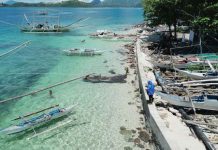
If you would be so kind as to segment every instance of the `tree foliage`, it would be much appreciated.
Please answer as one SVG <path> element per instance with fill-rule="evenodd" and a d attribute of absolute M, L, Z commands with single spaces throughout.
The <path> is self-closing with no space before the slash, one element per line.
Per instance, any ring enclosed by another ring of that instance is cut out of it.
<path fill-rule="evenodd" d="M 176 33 L 176 25 L 179 19 L 187 23 L 192 25 L 195 29 L 196 28 L 203 30 L 209 30 L 213 32 L 218 30 L 218 0 L 143 0 L 144 11 L 145 17 L 151 25 L 155 25 L 164 24 L 168 25 L 169 27 L 173 25 Z"/>

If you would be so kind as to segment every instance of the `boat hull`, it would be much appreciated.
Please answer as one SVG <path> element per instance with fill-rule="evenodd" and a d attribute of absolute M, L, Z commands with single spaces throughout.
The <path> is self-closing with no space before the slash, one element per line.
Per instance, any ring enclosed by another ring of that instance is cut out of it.
<path fill-rule="evenodd" d="M 214 75 L 214 76 L 209 75 L 206 73 L 201 73 L 193 72 L 182 70 L 175 68 L 175 71 L 177 71 L 181 74 L 182 74 L 192 79 L 199 80 L 209 79 L 213 79 L 218 78 L 218 75 Z"/>
<path fill-rule="evenodd" d="M 166 94 L 161 92 L 157 92 L 158 95 L 163 99 L 172 105 L 183 107 L 185 107 L 192 108 L 193 106 L 197 109 L 207 110 L 218 111 L 218 100 L 216 99 L 209 99 L 207 98 L 201 99 L 200 95 L 199 97 L 193 97 L 191 98 L 193 103 L 193 105 L 192 104 L 190 100 L 188 98 L 184 97 L 176 96 L 178 95 Z M 216 97 L 218 97 L 217 95 Z"/>
<path fill-rule="evenodd" d="M 25 28 L 21 28 L 21 32 L 30 33 L 57 33 L 68 32 L 71 31 L 67 28 L 61 28 L 47 29 L 33 29 Z"/>
<path fill-rule="evenodd" d="M 71 113 L 75 113 L 74 108 L 75 107 L 71 107 L 64 109 L 64 111 L 55 115 L 51 117 L 47 117 L 43 118 L 42 119 L 32 123 L 29 123 L 25 125 L 17 125 L 9 127 L 0 131 L 1 134 L 7 134 L 7 135 L 19 133 L 27 130 L 36 128 L 41 126 L 47 123 L 52 121 L 53 120 L 57 119 L 70 114 Z"/>
<path fill-rule="evenodd" d="M 75 50 L 70 51 L 72 50 L 65 50 L 63 51 L 65 55 L 66 54 L 68 56 L 90 56 L 101 55 L 104 53 L 102 51 L 92 50 L 94 51 L 89 51 L 85 52 L 87 51 Z"/>

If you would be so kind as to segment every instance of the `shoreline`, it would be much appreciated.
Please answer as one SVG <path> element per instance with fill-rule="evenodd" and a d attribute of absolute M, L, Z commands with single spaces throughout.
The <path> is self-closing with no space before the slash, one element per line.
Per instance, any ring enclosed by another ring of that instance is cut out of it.
<path fill-rule="evenodd" d="M 30 88 L 35 88 L 66 79 L 78 74 L 85 74 L 93 71 L 106 76 L 115 76 L 119 74 L 123 75 L 127 66 L 129 71 L 126 79 L 126 83 L 117 83 L 113 84 L 103 83 L 98 84 L 88 83 L 81 80 L 75 83 L 52 89 L 55 98 L 48 98 L 48 91 L 22 99 L 16 103 L 5 121 L 17 113 L 21 114 L 25 111 L 33 110 L 40 107 L 54 103 L 59 103 L 62 105 L 69 105 L 74 102 L 79 104 L 77 115 L 69 117 L 75 121 L 66 131 L 62 130 L 58 132 L 45 135 L 35 141 L 32 141 L 32 145 L 36 149 L 40 147 L 40 142 L 45 139 L 46 143 L 45 148 L 58 148 L 58 146 L 62 146 L 67 149 L 73 148 L 107 149 L 122 149 L 127 150 L 136 149 L 146 149 L 155 150 L 160 148 L 171 149 L 196 149 L 195 145 L 199 145 L 198 149 L 202 149 L 202 143 L 198 142 L 187 126 L 181 120 L 180 116 L 175 116 L 169 110 L 155 106 L 155 104 L 147 104 L 147 96 L 145 90 L 145 84 L 148 80 L 152 80 L 157 84 L 152 70 L 153 66 L 146 48 L 148 43 L 142 44 L 139 38 L 148 37 L 151 32 L 147 31 L 143 28 L 143 24 L 139 24 L 127 29 L 120 30 L 119 35 L 124 37 L 124 40 L 116 39 L 109 40 L 99 39 L 92 39 L 87 35 L 80 37 L 69 36 L 67 41 L 64 37 L 59 49 L 68 46 L 80 46 L 93 47 L 97 46 L 98 49 L 104 49 L 105 53 L 102 57 L 82 58 L 78 57 L 74 58 L 61 55 L 56 65 L 37 81 L 35 85 Z M 11 141 L 10 145 L 14 148 L 18 144 L 24 147 L 27 145 L 23 140 L 11 140 L 10 138 L 5 141 Z M 3 149 L 9 146 L 1 141 Z M 86 43 L 80 44 L 81 38 L 85 39 Z M 155 95 L 155 101 L 162 99 Z M 55 40 L 59 41 L 61 39 L 54 39 L 51 43 L 53 44 Z M 52 73 L 61 73 L 55 75 Z"/>
<path fill-rule="evenodd" d="M 147 105 L 148 110 L 146 114 L 147 115 L 149 115 L 148 119 L 151 125 L 153 131 L 156 136 L 155 136 L 158 140 L 163 149 L 187 149 L 185 148 L 192 149 L 205 149 L 203 144 L 196 139 L 192 136 L 189 136 L 192 134 L 187 126 L 183 123 L 182 123 L 178 117 L 174 117 L 170 112 L 166 111 L 163 109 L 158 109 L 155 105 L 155 103 L 151 104 L 146 104 L 148 99 L 148 97 L 146 93 L 144 88 L 141 89 L 144 91 L 142 91 L 145 95 L 144 99 L 145 103 L 145 105 Z M 148 60 L 146 64 L 141 61 L 145 58 L 139 58 L 144 54 L 141 52 L 140 45 L 140 41 L 138 41 L 138 54 L 139 52 L 138 57 L 139 69 L 139 73 L 141 77 L 142 83 L 140 84 L 144 85 L 143 82 L 142 81 L 150 80 L 152 80 L 156 82 L 156 80 L 152 71 L 150 73 L 146 71 L 142 70 L 144 65 L 145 66 L 149 67 L 149 65 L 145 65 L 150 63 Z M 150 79 L 147 78 L 142 76 L 143 72 L 148 75 L 149 78 L 150 76 Z M 155 97 L 155 101 L 157 99 L 156 95 Z M 146 58 L 150 56 L 145 56 Z"/>
<path fill-rule="evenodd" d="M 140 86 L 140 90 L 142 94 L 142 101 L 144 102 L 144 106 L 146 117 L 147 117 L 153 132 L 155 136 L 157 141 L 159 142 L 159 146 L 165 149 L 206 149 L 207 144 L 203 145 L 207 141 L 202 141 L 201 137 L 195 133 L 189 131 L 193 129 L 183 120 L 182 115 L 179 111 L 164 100 L 155 93 L 154 98 L 155 99 L 153 104 L 147 104 L 148 97 L 145 91 L 145 85 L 146 81 L 151 80 L 155 83 L 157 91 L 161 91 L 161 87 L 157 85 L 156 78 L 153 72 L 155 69 L 155 65 L 150 54 L 153 51 L 148 50 L 149 45 L 154 42 L 157 42 L 158 40 L 157 36 L 153 36 L 157 32 L 147 30 L 147 26 L 144 24 L 135 25 L 136 29 L 138 27 L 140 31 L 138 34 L 137 42 L 135 42 L 138 71 L 138 75 L 140 80 L 139 82 Z M 212 134 L 208 134 L 207 132 L 202 132 L 202 136 L 204 136 L 210 140 L 209 144 L 216 140 L 216 136 Z M 203 118 L 200 113 L 197 118 L 200 120 Z M 215 147 L 218 145 L 215 144 L 210 147 Z M 215 117 L 213 115 L 208 118 Z M 152 39 L 148 38 L 152 37 Z M 140 39 L 144 39 L 143 41 Z"/>

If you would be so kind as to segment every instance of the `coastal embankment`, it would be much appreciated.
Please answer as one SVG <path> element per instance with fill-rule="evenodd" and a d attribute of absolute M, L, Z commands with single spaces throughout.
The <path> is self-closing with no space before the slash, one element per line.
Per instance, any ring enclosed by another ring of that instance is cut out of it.
<path fill-rule="evenodd" d="M 167 110 L 163 108 L 159 108 L 154 105 L 156 104 L 148 104 L 148 96 L 146 93 L 146 87 L 145 87 L 148 81 L 151 80 L 156 84 L 156 80 L 154 75 L 153 72 L 153 65 L 150 60 L 150 55 L 146 54 L 147 50 L 146 47 L 148 46 L 148 42 L 143 42 L 143 50 L 142 47 L 142 42 L 139 38 L 135 44 L 135 48 L 137 64 L 137 69 L 140 89 L 141 97 L 143 104 L 144 112 L 147 119 L 149 123 L 156 140 L 157 140 L 161 149 L 174 149 L 178 150 L 193 149 L 205 149 L 204 145 L 203 144 L 190 130 L 181 119 L 181 117 L 177 117 Z M 159 99 L 161 98 L 155 95 L 155 100 Z"/>

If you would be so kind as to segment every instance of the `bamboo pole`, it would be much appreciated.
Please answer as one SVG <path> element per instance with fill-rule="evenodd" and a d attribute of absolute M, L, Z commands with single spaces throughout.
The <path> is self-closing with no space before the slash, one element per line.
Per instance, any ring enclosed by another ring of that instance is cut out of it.
<path fill-rule="evenodd" d="M 200 125 L 198 124 L 200 123 L 197 123 L 189 121 L 184 121 L 185 123 L 198 126 L 205 129 L 218 134 L 218 130 L 214 130 L 204 126 Z"/>
<path fill-rule="evenodd" d="M 214 81 L 218 81 L 218 79 L 216 78 L 212 79 L 200 80 L 188 81 L 179 83 L 167 84 L 170 85 L 178 85 L 185 84 L 196 83 L 207 82 Z"/>
<path fill-rule="evenodd" d="M 28 117 L 32 115 L 40 113 L 45 111 L 59 106 L 59 104 L 52 106 L 38 111 L 31 113 L 28 114 L 23 116 L 20 116 L 12 120 L 13 121 L 18 120 L 23 118 Z"/>
<path fill-rule="evenodd" d="M 218 89 L 213 89 L 209 88 L 203 89 L 205 88 L 188 88 L 189 91 L 203 91 L 201 90 L 206 91 L 218 91 Z"/>
<path fill-rule="evenodd" d="M 71 82 L 85 77 L 91 75 L 95 74 L 94 73 L 92 74 L 88 74 L 90 75 L 83 76 L 69 80 L 63 82 L 57 83 L 53 85 L 40 89 L 39 89 L 35 91 L 33 91 L 29 93 L 14 97 L 10 98 L 0 101 L 0 104 L 10 101 L 18 99 L 31 95 L 44 91 L 52 88 L 58 86 Z"/>
<path fill-rule="evenodd" d="M 215 150 L 215 147 L 214 146 L 208 138 L 202 131 L 202 129 L 200 129 L 198 125 L 196 125 L 190 124 L 193 129 L 195 132 L 198 138 L 202 140 L 206 147 L 206 149 L 211 150 Z M 179 111 L 186 120 L 192 120 L 192 118 L 186 114 L 186 113 L 183 109 L 179 109 Z"/>
<path fill-rule="evenodd" d="M 66 122 L 61 124 L 49 129 L 39 133 L 35 133 L 32 137 L 27 138 L 27 140 L 30 140 L 31 139 L 39 136 L 49 132 L 61 127 L 62 127 L 72 122 L 72 120 L 70 120 L 66 121 Z"/>
<path fill-rule="evenodd" d="M 197 84 L 183 85 L 184 86 L 190 86 L 188 87 L 197 86 L 211 86 L 212 85 L 217 86 L 218 84 L 218 83 L 203 83 L 205 84 L 201 83 L 203 84 Z"/>
<path fill-rule="evenodd" d="M 218 125 L 216 124 L 214 124 L 202 122 L 189 120 L 183 120 L 184 122 L 189 124 L 190 122 L 190 124 L 193 123 L 203 125 L 211 126 L 218 127 Z"/>

